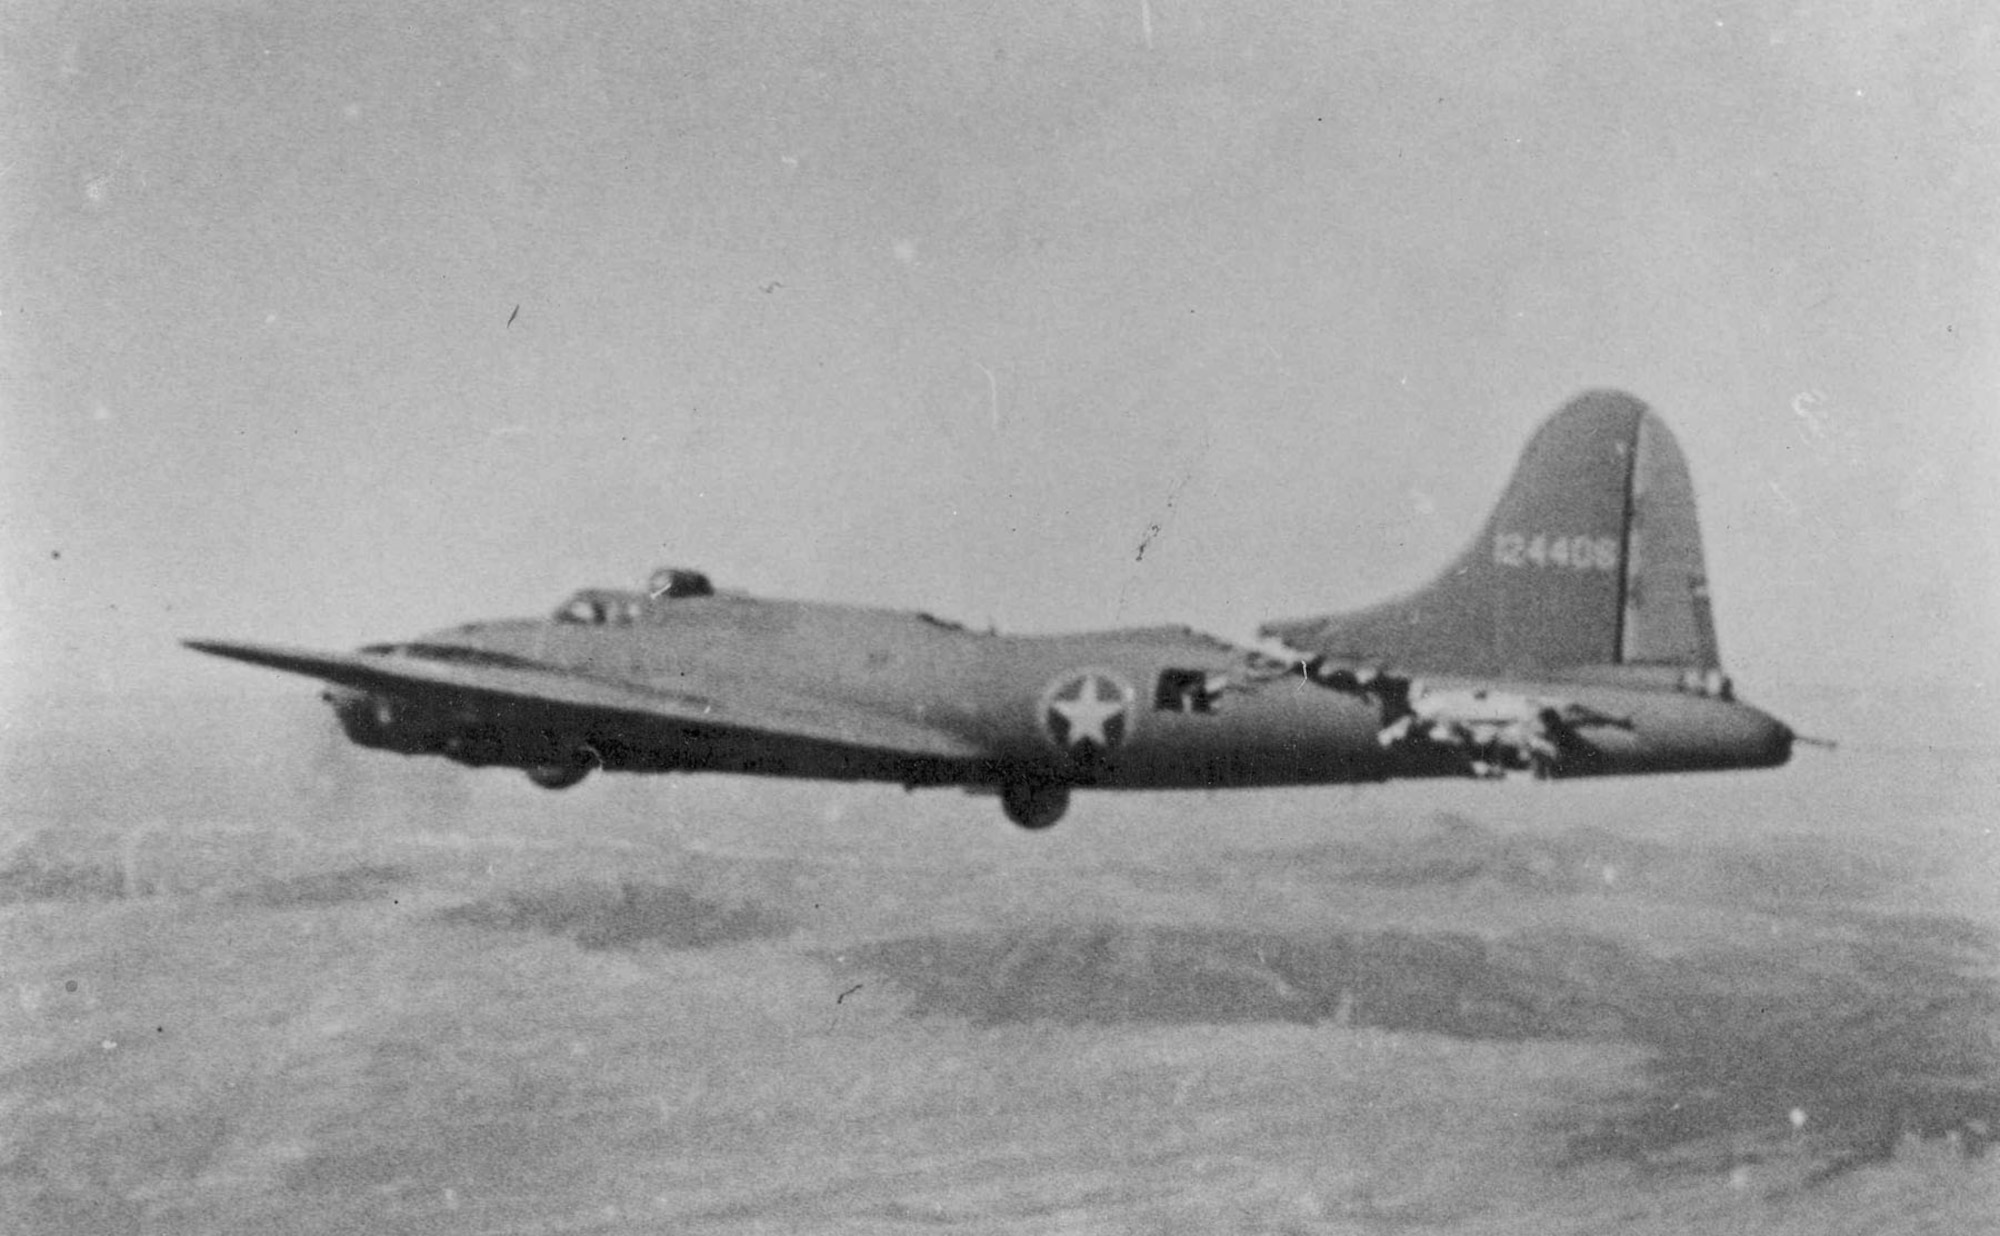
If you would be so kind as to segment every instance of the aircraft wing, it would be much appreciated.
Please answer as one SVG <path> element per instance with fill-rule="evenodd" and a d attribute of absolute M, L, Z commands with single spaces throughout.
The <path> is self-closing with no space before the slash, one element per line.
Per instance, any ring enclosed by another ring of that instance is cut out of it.
<path fill-rule="evenodd" d="M 418 698 L 477 699 L 497 704 L 673 726 L 696 733 L 779 737 L 881 753 L 947 760 L 978 760 L 990 753 L 956 733 L 900 717 L 753 684 L 732 683 L 712 694 L 657 688 L 638 683 L 588 676 L 521 658 L 470 654 L 465 660 L 444 660 L 393 652 L 329 653 L 271 645 L 188 639 L 185 646 L 209 654 L 312 677 L 341 686 Z"/>

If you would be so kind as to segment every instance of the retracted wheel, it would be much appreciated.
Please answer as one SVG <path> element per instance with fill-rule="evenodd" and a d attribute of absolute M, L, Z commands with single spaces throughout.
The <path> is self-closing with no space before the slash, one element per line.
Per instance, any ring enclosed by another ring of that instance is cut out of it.
<path fill-rule="evenodd" d="M 529 779 L 536 785 L 549 790 L 565 789 L 580 783 L 601 762 L 595 752 L 585 745 L 565 753 L 559 758 L 543 763 L 528 766 L 525 771 Z"/>
<path fill-rule="evenodd" d="M 1062 785 L 1017 784 L 1006 785 L 1001 792 L 1003 810 L 1009 820 L 1026 830 L 1043 830 L 1059 822 L 1066 811 L 1070 796 L 1069 787 Z"/>

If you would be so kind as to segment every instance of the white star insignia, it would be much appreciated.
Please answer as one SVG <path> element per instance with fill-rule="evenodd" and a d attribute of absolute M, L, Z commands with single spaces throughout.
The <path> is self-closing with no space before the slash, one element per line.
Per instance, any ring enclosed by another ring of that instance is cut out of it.
<path fill-rule="evenodd" d="M 1064 719 L 1066 732 L 1062 738 L 1064 745 L 1073 748 L 1089 742 L 1101 750 L 1109 749 L 1117 740 L 1107 729 L 1109 722 L 1124 715 L 1127 705 L 1125 695 L 1118 685 L 1094 674 L 1083 676 L 1075 683 L 1075 698 L 1051 697 L 1048 710 Z"/>

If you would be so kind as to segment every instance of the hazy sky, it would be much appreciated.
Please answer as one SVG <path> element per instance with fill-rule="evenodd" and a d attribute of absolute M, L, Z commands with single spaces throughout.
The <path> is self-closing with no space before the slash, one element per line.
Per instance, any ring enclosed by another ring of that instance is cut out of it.
<path fill-rule="evenodd" d="M 1356 605 L 1421 581 L 1472 535 L 1538 419 L 1584 386 L 1627 386 L 1674 426 L 1695 470 L 1726 660 L 1746 686 L 1915 673 L 1985 679 L 2000 660 L 2000 24 L 1979 4 L 1265 4 L 1146 0 L 999 3 L 328 4 L 9 4 L 5 7 L 0 353 L 0 669 L 16 689 L 196 686 L 247 672 L 180 651 L 180 635 L 232 636 L 341 647 L 475 617 L 543 612 L 576 585 L 633 583 L 660 562 L 702 566 L 725 587 L 923 608 L 1016 631 L 1182 621 L 1240 639 L 1260 620 Z"/>

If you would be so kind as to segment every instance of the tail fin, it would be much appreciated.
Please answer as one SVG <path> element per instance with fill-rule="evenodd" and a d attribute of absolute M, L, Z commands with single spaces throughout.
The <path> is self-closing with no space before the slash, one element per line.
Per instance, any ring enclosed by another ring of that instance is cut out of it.
<path fill-rule="evenodd" d="M 1267 623 L 1260 632 L 1302 652 L 1439 673 L 1497 675 L 1588 666 L 1658 666 L 1709 673 L 1720 669 L 1693 495 L 1686 463 L 1669 429 L 1644 403 L 1620 391 L 1592 391 L 1575 398 L 1545 422 L 1526 448 L 1507 489 L 1480 536 L 1434 582 L 1412 594 L 1354 613 Z"/>

